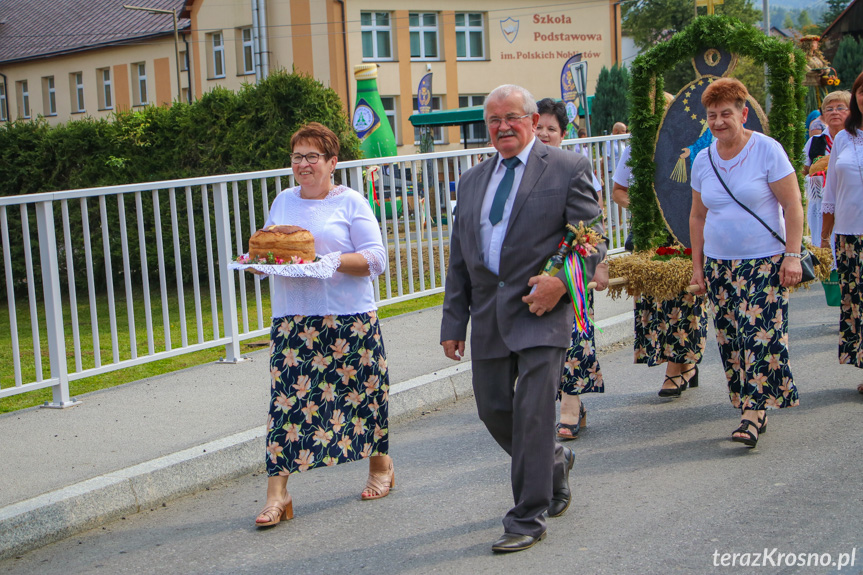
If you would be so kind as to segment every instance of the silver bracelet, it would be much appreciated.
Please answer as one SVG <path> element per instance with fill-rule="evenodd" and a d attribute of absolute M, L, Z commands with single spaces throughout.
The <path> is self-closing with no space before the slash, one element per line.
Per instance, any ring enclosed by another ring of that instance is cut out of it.
<path fill-rule="evenodd" d="M 785 257 L 789 257 L 801 259 L 803 254 L 791 252 L 786 252 L 782 255 Z"/>

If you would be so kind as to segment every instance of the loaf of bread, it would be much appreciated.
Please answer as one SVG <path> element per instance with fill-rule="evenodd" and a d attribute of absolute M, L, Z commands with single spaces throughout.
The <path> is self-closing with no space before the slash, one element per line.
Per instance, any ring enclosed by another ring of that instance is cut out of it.
<path fill-rule="evenodd" d="M 289 262 L 294 255 L 308 262 L 315 261 L 315 249 L 314 238 L 311 232 L 298 226 L 284 225 L 273 225 L 257 231 L 249 239 L 249 257 L 253 260 L 260 258 L 267 258 L 270 252 L 276 258 Z"/>

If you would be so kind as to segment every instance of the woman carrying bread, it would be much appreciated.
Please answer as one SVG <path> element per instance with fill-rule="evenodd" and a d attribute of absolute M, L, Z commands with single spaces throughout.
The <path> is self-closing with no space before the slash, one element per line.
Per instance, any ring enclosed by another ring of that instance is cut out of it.
<path fill-rule="evenodd" d="M 385 497 L 394 483 L 393 461 L 388 454 L 388 380 L 387 365 L 371 280 L 384 271 L 387 259 L 378 224 L 366 199 L 356 191 L 331 182 L 339 154 L 339 140 L 331 130 L 319 123 L 309 123 L 293 134 L 291 162 L 298 186 L 283 191 L 273 201 L 265 228 L 275 224 L 304 227 L 314 235 L 315 251 L 336 270 L 328 279 L 276 277 L 272 298 L 272 320 L 270 354 L 271 392 L 266 442 L 267 502 L 255 521 L 257 526 L 268 526 L 293 517 L 292 499 L 286 489 L 289 474 L 366 458 L 369 462 L 369 477 L 361 496 L 363 500 Z"/>
<path fill-rule="evenodd" d="M 831 234 L 836 233 L 835 255 L 841 293 L 839 363 L 863 367 L 863 345 L 861 311 L 863 300 L 863 289 L 861 285 L 861 267 L 863 263 L 863 72 L 856 79 L 852 87 L 848 114 L 842 131 L 835 136 L 830 156 L 822 207 L 823 214 L 822 247 L 828 247 Z M 863 382 L 856 387 L 858 392 L 863 393 Z"/>
<path fill-rule="evenodd" d="M 745 104 L 750 93 L 738 79 L 720 77 L 704 90 L 701 100 L 706 112 L 707 124 L 716 141 L 697 155 L 692 168 L 692 202 L 690 228 L 693 262 L 692 284 L 698 285 L 700 294 L 706 291 L 713 306 L 716 336 L 732 405 L 741 412 L 740 426 L 732 432 L 731 439 L 753 448 L 767 428 L 767 408 L 785 408 L 798 405 L 798 394 L 789 364 L 788 343 L 788 289 L 802 279 L 801 252 L 803 212 L 796 172 L 779 142 L 763 134 L 745 128 L 749 110 Z"/>

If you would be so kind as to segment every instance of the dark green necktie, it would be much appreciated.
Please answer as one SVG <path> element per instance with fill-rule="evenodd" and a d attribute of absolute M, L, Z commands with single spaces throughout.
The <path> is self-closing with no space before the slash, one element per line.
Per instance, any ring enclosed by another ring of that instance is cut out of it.
<path fill-rule="evenodd" d="M 511 190 L 514 179 L 515 168 L 520 162 L 519 158 L 517 156 L 505 159 L 502 162 L 506 169 L 505 173 L 497 188 L 494 196 L 489 214 L 489 221 L 494 225 L 498 224 L 502 219 L 504 211 L 504 207 Z"/>

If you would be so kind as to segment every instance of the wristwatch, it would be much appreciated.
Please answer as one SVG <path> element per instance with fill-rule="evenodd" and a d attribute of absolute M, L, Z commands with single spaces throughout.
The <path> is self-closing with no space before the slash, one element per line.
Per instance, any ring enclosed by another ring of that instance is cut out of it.
<path fill-rule="evenodd" d="M 789 257 L 801 259 L 803 254 L 791 252 L 786 252 L 782 255 L 785 257 Z"/>

